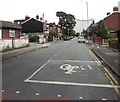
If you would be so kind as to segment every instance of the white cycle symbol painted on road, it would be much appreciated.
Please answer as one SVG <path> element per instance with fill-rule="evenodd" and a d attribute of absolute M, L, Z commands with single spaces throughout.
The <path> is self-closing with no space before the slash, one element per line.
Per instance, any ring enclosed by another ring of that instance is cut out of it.
<path fill-rule="evenodd" d="M 64 64 L 60 66 L 60 69 L 65 70 L 66 70 L 65 74 L 72 74 L 74 72 L 78 72 L 73 70 L 75 69 L 78 69 L 80 67 L 76 66 L 72 66 L 69 64 Z"/>

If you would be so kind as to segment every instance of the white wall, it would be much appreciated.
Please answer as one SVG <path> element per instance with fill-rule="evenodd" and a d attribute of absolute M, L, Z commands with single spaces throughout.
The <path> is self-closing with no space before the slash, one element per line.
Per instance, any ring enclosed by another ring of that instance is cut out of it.
<path fill-rule="evenodd" d="M 0 28 L 0 39 L 2 39 L 2 30 Z"/>
<path fill-rule="evenodd" d="M 28 39 L 22 38 L 20 39 L 13 39 L 15 40 L 9 39 L 0 39 L 0 51 L 1 51 L 7 48 L 12 48 L 14 45 L 14 48 L 24 47 L 25 46 L 29 44 L 29 43 Z"/>
<path fill-rule="evenodd" d="M 118 10 L 120 14 L 120 0 L 118 3 Z"/>

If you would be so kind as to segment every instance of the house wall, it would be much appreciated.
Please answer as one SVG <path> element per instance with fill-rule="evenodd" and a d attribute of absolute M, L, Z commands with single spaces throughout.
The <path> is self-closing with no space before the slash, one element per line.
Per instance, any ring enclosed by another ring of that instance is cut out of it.
<path fill-rule="evenodd" d="M 15 37 L 9 37 L 9 29 L 2 29 L 2 39 L 13 38 L 20 38 L 20 30 L 15 30 Z"/>
<path fill-rule="evenodd" d="M 0 39 L 2 39 L 2 30 L 0 28 Z"/>
<path fill-rule="evenodd" d="M 103 20 L 106 25 L 111 28 L 115 30 L 119 28 L 120 28 L 119 22 L 120 20 L 120 14 L 116 13 L 113 13 L 113 14 L 107 17 Z"/>

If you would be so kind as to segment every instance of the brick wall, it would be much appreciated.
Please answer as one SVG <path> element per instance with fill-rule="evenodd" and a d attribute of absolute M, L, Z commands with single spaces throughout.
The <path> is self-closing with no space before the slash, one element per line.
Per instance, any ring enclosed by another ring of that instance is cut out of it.
<path fill-rule="evenodd" d="M 7 29 L 2 29 L 2 39 L 10 38 L 14 38 L 14 37 L 9 37 L 9 30 Z M 20 38 L 20 30 L 15 30 L 15 39 L 16 38 Z"/>
<path fill-rule="evenodd" d="M 111 15 L 107 17 L 103 20 L 105 24 L 106 25 L 111 28 L 115 30 L 119 28 L 120 28 L 120 24 L 118 23 L 120 20 L 120 14 L 118 13 L 115 13 L 111 14 Z"/>

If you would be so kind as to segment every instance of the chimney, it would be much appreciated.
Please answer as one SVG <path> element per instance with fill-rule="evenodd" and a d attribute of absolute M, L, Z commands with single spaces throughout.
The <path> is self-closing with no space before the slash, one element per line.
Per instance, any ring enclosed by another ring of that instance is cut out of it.
<path fill-rule="evenodd" d="M 110 15 L 110 12 L 107 12 L 107 16 Z"/>
<path fill-rule="evenodd" d="M 31 18 L 29 16 L 25 16 L 25 20 L 27 20 Z"/>
<path fill-rule="evenodd" d="M 37 15 L 36 14 L 36 19 L 39 20 L 39 16 Z"/>
<path fill-rule="evenodd" d="M 118 12 L 118 7 L 116 6 L 117 7 L 113 7 L 113 11 L 114 13 Z"/>
<path fill-rule="evenodd" d="M 43 18 L 41 16 L 40 20 L 42 23 Z"/>

